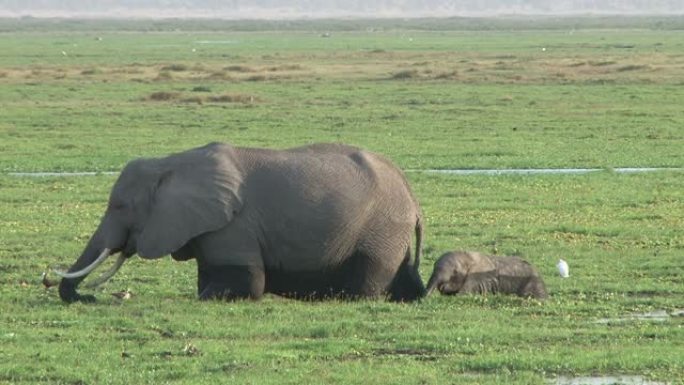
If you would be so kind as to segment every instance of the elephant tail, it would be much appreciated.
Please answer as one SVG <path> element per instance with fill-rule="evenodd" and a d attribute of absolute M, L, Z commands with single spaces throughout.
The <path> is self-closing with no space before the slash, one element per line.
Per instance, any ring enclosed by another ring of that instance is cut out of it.
<path fill-rule="evenodd" d="M 416 244 L 415 249 L 415 258 L 413 267 L 417 275 L 418 274 L 422 250 L 422 243 L 423 231 L 422 216 L 418 215 L 416 220 L 415 229 Z"/>
<path fill-rule="evenodd" d="M 390 300 L 400 302 L 408 302 L 417 300 L 426 296 L 425 287 L 419 273 L 419 268 L 422 245 L 422 237 L 423 233 L 422 220 L 418 215 L 415 227 L 416 244 L 415 255 L 415 259 L 411 262 L 411 255 L 410 246 L 406 251 L 406 257 L 401 266 L 392 286 L 391 295 Z"/>

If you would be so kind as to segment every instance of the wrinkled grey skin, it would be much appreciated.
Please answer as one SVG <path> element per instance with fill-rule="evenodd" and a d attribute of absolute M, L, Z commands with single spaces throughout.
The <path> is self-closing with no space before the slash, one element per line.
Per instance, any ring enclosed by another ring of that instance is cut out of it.
<path fill-rule="evenodd" d="M 476 252 L 455 251 L 457 252 L 448 252 L 441 256 L 435 264 L 433 272 L 428 282 L 427 290 L 428 294 L 437 289 L 443 294 L 481 294 L 494 293 L 513 294 L 523 297 L 533 297 L 539 299 L 544 299 L 548 297 L 544 282 L 534 267 L 526 261 L 518 257 L 506 257 L 486 255 Z"/>
<path fill-rule="evenodd" d="M 259 298 L 266 292 L 301 298 L 326 298 L 330 296 L 357 297 L 388 297 L 396 301 L 411 301 L 426 295 L 418 271 L 422 230 L 420 208 L 402 172 L 383 157 L 354 147 L 338 144 L 318 144 L 279 151 L 266 149 L 233 147 L 227 144 L 213 143 L 202 147 L 160 158 L 138 159 L 127 164 L 113 187 L 106 212 L 80 257 L 68 271 L 77 271 L 90 264 L 105 247 L 128 257 L 137 254 L 146 259 L 155 259 L 170 254 L 177 260 L 196 259 L 198 270 L 198 294 L 200 299 Z M 62 279 L 59 290 L 61 298 L 66 302 L 95 300 L 93 296 L 80 295 L 75 289 L 85 277 Z M 411 261 L 411 238 L 416 233 L 416 259 Z"/>

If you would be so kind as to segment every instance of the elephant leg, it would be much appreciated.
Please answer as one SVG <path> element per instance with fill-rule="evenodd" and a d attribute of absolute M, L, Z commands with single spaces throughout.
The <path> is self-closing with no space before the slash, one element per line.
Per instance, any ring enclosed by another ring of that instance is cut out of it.
<path fill-rule="evenodd" d="M 414 301 L 425 296 L 426 294 L 426 289 L 419 274 L 416 270 L 413 264 L 410 263 L 411 259 L 410 249 L 405 252 L 405 258 L 392 282 L 390 292 L 390 300 L 396 302 L 407 302 Z"/>
<path fill-rule="evenodd" d="M 196 252 L 191 242 L 189 242 L 182 247 L 171 254 L 172 258 L 177 261 L 186 261 L 195 258 Z"/>
<path fill-rule="evenodd" d="M 481 279 L 477 279 L 469 276 L 467 276 L 464 281 L 463 285 L 461 287 L 458 291 L 459 294 L 487 294 L 489 290 L 488 289 L 485 284 Z"/>
<path fill-rule="evenodd" d="M 200 300 L 219 299 L 229 300 L 242 299 L 258 299 L 263 296 L 265 285 L 265 276 L 264 271 L 260 267 L 246 266 L 207 266 L 199 269 L 201 271 L 198 275 L 198 287 Z"/>
<path fill-rule="evenodd" d="M 500 291 L 501 282 L 500 282 L 495 271 L 484 271 L 486 272 L 468 273 L 466 274 L 463 282 L 463 286 L 460 288 L 459 293 L 464 294 L 468 293 L 485 295 L 490 294 L 495 294 Z"/>
<path fill-rule="evenodd" d="M 348 288 L 343 295 L 353 298 L 375 298 L 383 296 L 387 294 L 397 274 L 399 266 L 386 262 L 393 260 L 375 256 L 370 257 L 362 253 L 357 253 L 354 257 L 353 266 L 355 267 L 351 270 Z"/>
<path fill-rule="evenodd" d="M 199 297 L 201 294 L 206 288 L 210 281 L 210 277 L 209 272 L 205 269 L 203 269 L 199 262 L 197 265 L 197 293 Z"/>

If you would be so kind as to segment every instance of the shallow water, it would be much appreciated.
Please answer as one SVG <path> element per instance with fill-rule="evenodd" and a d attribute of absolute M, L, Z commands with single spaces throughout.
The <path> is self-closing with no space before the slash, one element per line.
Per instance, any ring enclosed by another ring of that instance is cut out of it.
<path fill-rule="evenodd" d="M 119 172 L 12 172 L 7 174 L 10 176 L 25 177 L 61 177 L 84 176 L 112 175 L 118 175 Z"/>
<path fill-rule="evenodd" d="M 414 169 L 406 170 L 406 172 L 414 172 L 453 175 L 524 175 L 547 174 L 583 174 L 595 172 L 606 171 L 606 169 L 596 168 L 565 168 L 563 169 Z M 91 172 L 85 171 L 83 172 L 12 172 L 7 174 L 11 176 L 26 177 L 61 177 L 84 176 L 109 175 L 115 175 L 119 172 Z M 615 168 L 610 171 L 620 173 L 637 173 L 667 171 L 684 171 L 684 168 Z"/>
<path fill-rule="evenodd" d="M 582 174 L 605 171 L 609 169 L 597 168 L 566 168 L 552 169 L 547 169 L 436 169 L 414 170 L 407 170 L 407 172 L 418 172 L 453 175 L 525 175 L 536 174 Z M 684 171 L 684 168 L 615 168 L 609 170 L 618 173 L 639 173 L 665 171 Z"/>
<path fill-rule="evenodd" d="M 666 385 L 666 382 L 652 381 L 645 379 L 641 376 L 599 376 L 577 377 L 570 377 L 560 376 L 555 379 L 548 382 L 549 384 L 562 385 Z"/>
<path fill-rule="evenodd" d="M 673 317 L 684 317 L 684 309 L 677 309 L 671 312 L 668 312 L 664 310 L 658 310 L 650 312 L 630 314 L 623 317 L 609 318 L 604 318 L 596 320 L 595 323 L 602 324 L 621 323 L 635 321 L 643 321 L 660 322 L 664 322 Z"/>
<path fill-rule="evenodd" d="M 199 40 L 194 42 L 197 44 L 236 44 L 239 42 L 236 40 Z"/>

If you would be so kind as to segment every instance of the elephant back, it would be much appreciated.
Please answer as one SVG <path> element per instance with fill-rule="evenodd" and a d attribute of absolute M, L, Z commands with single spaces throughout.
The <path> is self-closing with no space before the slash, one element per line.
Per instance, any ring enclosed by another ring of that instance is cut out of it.
<path fill-rule="evenodd" d="M 382 248 L 401 262 L 404 257 L 419 213 L 416 202 L 401 171 L 381 156 L 352 146 L 337 144 L 316 144 L 282 151 L 257 149 L 238 149 L 245 172 L 243 192 L 246 207 L 251 209 L 265 232 L 259 237 L 267 242 L 267 264 L 306 265 L 311 269 L 340 264 L 355 252 L 375 253 Z"/>

